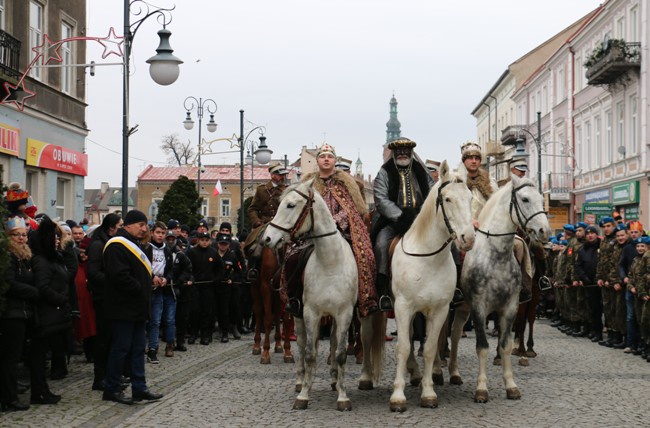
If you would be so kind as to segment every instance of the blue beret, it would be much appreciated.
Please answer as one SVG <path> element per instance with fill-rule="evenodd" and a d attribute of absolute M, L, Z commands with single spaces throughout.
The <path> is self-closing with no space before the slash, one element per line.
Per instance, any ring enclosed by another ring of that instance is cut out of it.
<path fill-rule="evenodd" d="M 615 232 L 617 232 L 623 230 L 623 231 L 627 230 L 627 226 L 625 224 L 621 223 L 620 223 L 615 226 Z"/>
<path fill-rule="evenodd" d="M 558 243 L 558 241 L 556 237 L 554 236 L 552 236 L 549 240 L 552 244 L 557 245 Z"/>
<path fill-rule="evenodd" d="M 650 236 L 643 236 L 637 239 L 639 239 L 643 241 L 641 242 L 647 245 L 650 245 Z"/>
<path fill-rule="evenodd" d="M 556 236 L 556 240 L 559 242 L 562 238 L 563 237 L 563 233 L 561 232 L 559 232 Z"/>
<path fill-rule="evenodd" d="M 601 218 L 600 224 L 605 225 L 603 224 L 612 223 L 616 223 L 616 222 L 613 217 L 609 216 L 608 216 Z"/>
<path fill-rule="evenodd" d="M 568 245 L 568 241 L 566 240 L 561 240 L 560 242 L 559 240 L 559 245 L 567 246 Z"/>
<path fill-rule="evenodd" d="M 565 224 L 563 227 L 563 229 L 574 233 L 576 232 L 576 227 L 574 225 L 570 224 Z"/>
<path fill-rule="evenodd" d="M 588 224 L 584 222 L 579 222 L 575 224 L 575 228 L 581 228 L 586 229 L 588 226 Z"/>

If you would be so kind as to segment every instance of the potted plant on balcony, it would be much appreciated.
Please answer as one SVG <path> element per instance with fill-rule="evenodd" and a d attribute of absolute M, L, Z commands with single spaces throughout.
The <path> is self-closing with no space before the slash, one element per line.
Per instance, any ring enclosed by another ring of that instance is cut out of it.
<path fill-rule="evenodd" d="M 615 61 L 625 61 L 629 56 L 627 45 L 624 39 L 609 39 L 608 41 L 598 44 L 586 59 L 583 65 L 587 69 L 591 68 L 607 56 L 608 62 Z"/>

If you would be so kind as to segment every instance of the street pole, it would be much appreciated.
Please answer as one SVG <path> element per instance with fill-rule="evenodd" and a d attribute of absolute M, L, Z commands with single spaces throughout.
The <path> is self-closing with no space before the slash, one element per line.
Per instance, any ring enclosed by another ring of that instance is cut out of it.
<path fill-rule="evenodd" d="M 238 233 L 242 232 L 244 225 L 244 183 L 244 111 L 242 108 L 240 111 L 240 131 L 239 138 L 240 160 L 240 217 L 239 222 Z"/>
<path fill-rule="evenodd" d="M 129 66 L 132 40 L 132 36 L 130 26 L 130 0 L 124 0 L 124 15 L 123 19 L 124 29 L 124 47 L 123 80 L 123 98 L 122 145 L 122 217 L 125 216 L 128 210 L 128 172 L 129 140 L 129 79 L 130 73 Z"/>
<path fill-rule="evenodd" d="M 197 117 L 198 115 L 198 160 L 197 183 L 197 191 L 199 203 L 199 212 L 203 217 L 202 208 L 202 202 L 200 192 L 201 194 L 201 166 L 202 168 L 201 159 L 201 135 L 202 115 L 203 117 L 202 108 L 202 98 L 199 98 Z"/>
<path fill-rule="evenodd" d="M 538 155 L 538 169 L 537 173 L 538 183 L 538 192 L 542 193 L 542 167 L 541 144 L 541 112 L 537 111 L 537 134 L 538 134 L 536 143 Z"/>

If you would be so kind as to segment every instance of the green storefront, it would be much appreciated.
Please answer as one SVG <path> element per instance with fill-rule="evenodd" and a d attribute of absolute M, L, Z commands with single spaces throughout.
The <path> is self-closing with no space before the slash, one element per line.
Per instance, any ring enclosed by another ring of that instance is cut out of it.
<path fill-rule="evenodd" d="M 631 181 L 622 183 L 612 186 L 612 204 L 617 211 L 621 214 L 622 218 L 626 221 L 635 220 L 639 220 L 639 200 L 640 202 L 639 193 L 639 181 Z"/>

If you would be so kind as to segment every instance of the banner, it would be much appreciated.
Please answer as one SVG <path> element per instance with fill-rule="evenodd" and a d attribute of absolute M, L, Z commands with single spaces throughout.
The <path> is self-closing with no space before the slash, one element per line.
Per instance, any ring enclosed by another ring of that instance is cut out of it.
<path fill-rule="evenodd" d="M 4 153 L 15 156 L 19 156 L 20 148 L 20 129 L 4 124 L 0 123 L 0 153 Z"/>
<path fill-rule="evenodd" d="M 60 171 L 82 176 L 87 176 L 88 164 L 88 155 L 83 153 L 74 151 L 63 147 L 40 141 L 33 139 L 27 139 L 27 149 L 26 164 L 31 166 Z"/>

